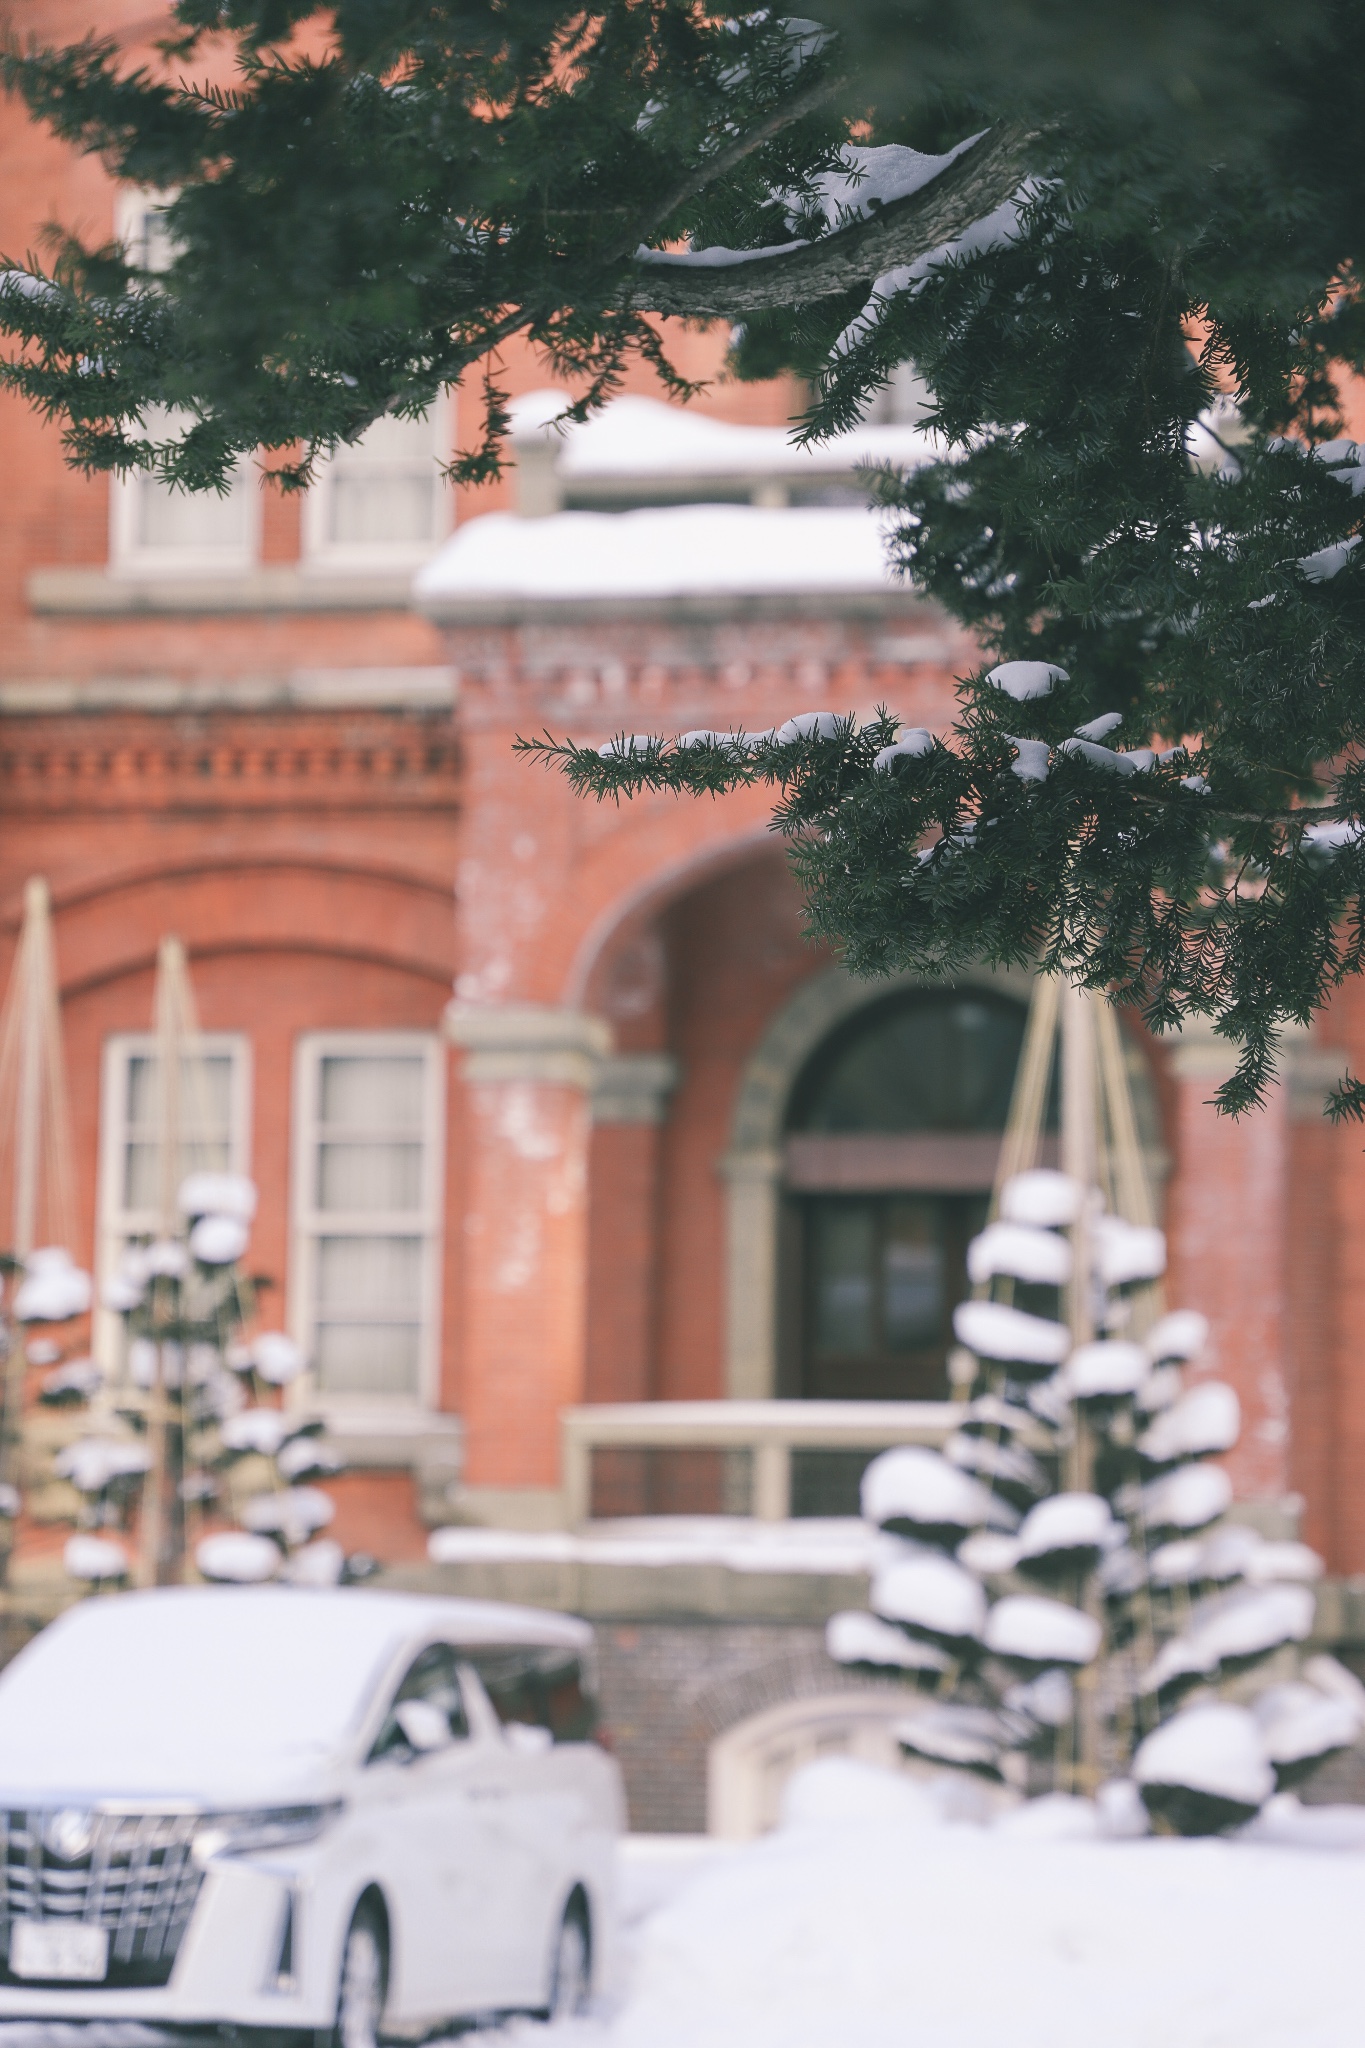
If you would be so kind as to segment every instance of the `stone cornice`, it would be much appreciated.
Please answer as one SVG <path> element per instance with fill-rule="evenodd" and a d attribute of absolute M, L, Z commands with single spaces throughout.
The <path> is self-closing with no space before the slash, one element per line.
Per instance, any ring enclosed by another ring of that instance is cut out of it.
<path fill-rule="evenodd" d="M 30 609 L 39 615 L 77 617 L 194 616 L 253 613 L 326 613 L 340 611 L 408 611 L 411 607 L 411 571 L 367 573 L 309 573 L 292 564 L 264 566 L 229 574 L 158 573 L 118 574 L 101 567 L 42 568 L 31 571 L 25 588 Z"/>
<path fill-rule="evenodd" d="M 584 625 L 629 623 L 696 624 L 834 618 L 880 622 L 924 615 L 928 609 L 923 598 L 910 589 L 889 587 L 883 591 L 851 590 L 791 591 L 755 594 L 697 591 L 687 595 L 539 599 L 523 596 L 471 597 L 435 594 L 420 597 L 414 608 L 441 626 L 453 628 Z"/>
<path fill-rule="evenodd" d="M 400 665 L 387 667 L 298 669 L 279 674 L 202 675 L 189 678 L 167 675 L 100 675 L 82 678 L 32 677 L 0 682 L 0 718 L 127 711 L 163 715 L 225 712 L 350 710 L 453 712 L 457 694 L 455 670 L 445 665 Z"/>
<path fill-rule="evenodd" d="M 118 715 L 0 719 L 0 801 L 8 811 L 82 812 L 276 808 L 449 809 L 456 801 L 460 768 L 460 748 L 448 717 L 370 712 L 338 716 L 205 715 L 178 719 Z"/>

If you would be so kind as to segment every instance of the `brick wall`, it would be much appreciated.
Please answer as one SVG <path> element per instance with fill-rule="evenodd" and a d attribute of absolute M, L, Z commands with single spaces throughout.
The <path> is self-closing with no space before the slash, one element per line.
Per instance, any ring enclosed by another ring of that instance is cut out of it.
<path fill-rule="evenodd" d="M 884 1684 L 849 1678 L 824 1655 L 822 1625 L 696 1622 L 597 1623 L 603 1741 L 623 1767 L 631 1829 L 638 1832 L 704 1832 L 706 1827 L 706 1761 L 710 1741 L 749 1716 L 786 1701 L 843 1691 L 899 1695 L 894 1680 Z"/>

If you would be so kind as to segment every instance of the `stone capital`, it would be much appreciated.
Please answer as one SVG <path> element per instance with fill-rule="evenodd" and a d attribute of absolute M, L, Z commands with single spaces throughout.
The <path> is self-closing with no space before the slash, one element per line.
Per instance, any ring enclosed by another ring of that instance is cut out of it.
<path fill-rule="evenodd" d="M 464 1075 L 471 1084 L 535 1082 L 590 1089 L 598 1063 L 609 1053 L 612 1041 L 611 1027 L 602 1019 L 577 1010 L 529 1003 L 473 1004 L 456 1000 L 447 1005 L 443 1021 L 446 1038 L 466 1052 Z"/>
<path fill-rule="evenodd" d="M 609 1054 L 598 1061 L 592 1080 L 592 1113 L 595 1124 L 656 1124 L 663 1121 L 669 1099 L 679 1080 L 679 1064 L 671 1055 L 659 1053 Z"/>

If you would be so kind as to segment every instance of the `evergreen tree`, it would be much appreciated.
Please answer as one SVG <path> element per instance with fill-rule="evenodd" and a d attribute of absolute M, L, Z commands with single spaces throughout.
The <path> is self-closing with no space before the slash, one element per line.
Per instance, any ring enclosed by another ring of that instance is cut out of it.
<path fill-rule="evenodd" d="M 579 415 L 606 399 L 638 353 L 683 397 L 656 314 L 731 321 L 740 375 L 793 368 L 812 382 L 807 436 L 846 426 L 899 362 L 912 359 L 930 389 L 943 460 L 881 483 L 898 562 L 989 650 L 947 742 L 829 720 L 767 736 L 621 737 L 610 754 L 551 744 L 579 786 L 607 795 L 771 781 L 819 934 L 837 939 L 858 971 L 1033 958 L 1140 1006 L 1155 1029 L 1203 1013 L 1241 1050 L 1221 1105 L 1236 1111 L 1263 1093 L 1282 1023 L 1307 1018 L 1364 959 L 1365 556 L 1358 547 L 1365 465 L 1344 434 L 1342 379 L 1365 355 L 1360 279 L 1365 170 L 1355 137 L 1365 69 L 1365 13 L 1350 0 L 1123 0 L 1099 12 L 1082 0 L 846 0 L 823 24 L 764 12 L 726 21 L 689 0 L 604 0 L 590 12 L 540 0 L 178 0 L 179 38 L 160 69 L 131 70 L 111 43 L 6 50 L 3 76 L 41 118 L 124 179 L 170 192 L 161 259 L 58 236 L 46 262 L 12 253 L 0 316 L 15 345 L 4 377 L 64 425 L 70 459 L 90 469 L 150 468 L 193 489 L 221 486 L 239 456 L 259 450 L 287 488 L 386 410 L 420 411 L 444 385 L 483 378 L 484 431 L 455 467 L 471 480 L 492 473 L 506 419 L 497 348 L 523 335 L 582 390 Z M 1365 1113 L 1365 1084 L 1346 1077 L 1335 1110 Z"/>
<path fill-rule="evenodd" d="M 1035 1168 L 1005 1183 L 998 1217 L 971 1245 L 968 1264 L 979 1294 L 956 1311 L 956 1334 L 976 1359 L 976 1384 L 943 1451 L 906 1447 L 881 1454 L 863 1476 L 863 1514 L 882 1533 L 883 1558 L 872 1580 L 872 1611 L 837 1614 L 827 1628 L 829 1654 L 846 1667 L 901 1676 L 931 1696 L 897 1731 L 908 1755 L 1031 1789 L 1097 1793 L 1109 1827 L 1139 1833 L 1146 1813 L 1177 1833 L 1210 1834 L 1251 1820 L 1274 1793 L 1294 1787 L 1365 1729 L 1365 1687 L 1333 1659 L 1319 1655 L 1257 1690 L 1257 1676 L 1310 1635 L 1320 1560 L 1300 1542 L 1273 1542 L 1223 1519 L 1232 1499 L 1227 1474 L 1209 1461 L 1235 1445 L 1240 1420 L 1234 1390 L 1205 1376 L 1183 1385 L 1181 1366 L 1198 1354 L 1208 1330 L 1201 1315 L 1178 1311 L 1160 1318 L 1140 1343 L 1127 1336 L 1132 1300 L 1165 1266 L 1162 1233 L 1109 1216 L 1072 1178 Z M 1060 1294 L 1079 1285 L 1095 1308 L 1096 1339 L 1076 1346 L 1057 1315 Z"/>

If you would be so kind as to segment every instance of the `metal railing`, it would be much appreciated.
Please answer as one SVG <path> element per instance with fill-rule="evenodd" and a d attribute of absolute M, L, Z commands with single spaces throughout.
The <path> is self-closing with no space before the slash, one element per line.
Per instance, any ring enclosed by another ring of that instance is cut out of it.
<path fill-rule="evenodd" d="M 950 1402 L 876 1402 L 720 1400 L 589 1405 L 562 1410 L 562 1468 L 568 1526 L 612 1515 L 667 1512 L 741 1513 L 766 1521 L 782 1521 L 795 1513 L 856 1512 L 856 1506 L 820 1506 L 819 1465 L 844 1477 L 824 1491 L 832 1497 L 855 1488 L 863 1464 L 880 1450 L 904 1444 L 941 1445 L 961 1418 L 961 1408 Z"/>

